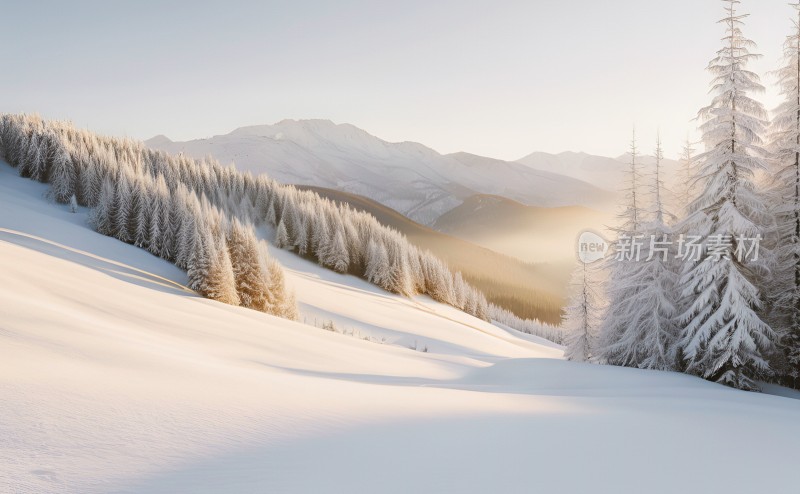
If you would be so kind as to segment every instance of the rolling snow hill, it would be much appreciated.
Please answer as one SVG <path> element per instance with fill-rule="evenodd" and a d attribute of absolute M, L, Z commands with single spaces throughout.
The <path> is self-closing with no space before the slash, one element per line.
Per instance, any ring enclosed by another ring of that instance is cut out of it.
<path fill-rule="evenodd" d="M 145 251 L 93 232 L 86 224 L 86 210 L 75 213 L 42 199 L 48 186 L 16 177 L 13 169 L 0 164 L 0 491 L 21 494 L 165 493 L 472 492 L 587 492 L 602 489 L 622 493 L 727 492 L 796 493 L 800 400 L 733 390 L 685 375 L 565 362 L 557 346 L 482 321 L 423 297 L 408 299 L 392 295 L 356 278 L 331 272 L 276 248 L 271 251 L 287 268 L 287 282 L 296 289 L 304 324 L 202 298 L 185 289 L 186 274 Z M 332 321 L 340 333 L 312 326 Z"/>
<path fill-rule="evenodd" d="M 338 124 L 325 120 L 285 120 L 276 124 L 242 127 L 228 134 L 185 142 L 173 142 L 161 135 L 145 142 L 152 148 L 199 158 L 211 155 L 223 163 L 235 162 L 238 168 L 256 173 L 266 173 L 280 182 L 331 188 L 368 197 L 394 209 L 423 224 L 431 224 L 437 217 L 461 203 L 463 199 L 477 193 L 501 194 L 523 203 L 542 206 L 581 205 L 604 207 L 612 197 L 609 193 L 582 181 L 551 172 L 535 170 L 521 164 L 462 154 L 444 156 L 421 144 L 411 142 L 389 143 L 349 124 Z"/>

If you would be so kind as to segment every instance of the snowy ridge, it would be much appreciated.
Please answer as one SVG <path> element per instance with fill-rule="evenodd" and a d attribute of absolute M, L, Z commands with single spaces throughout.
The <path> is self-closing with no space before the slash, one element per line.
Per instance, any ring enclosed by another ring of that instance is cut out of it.
<path fill-rule="evenodd" d="M 584 205 L 595 206 L 605 203 L 610 197 L 608 193 L 580 180 L 551 173 L 544 173 L 519 164 L 473 156 L 471 163 L 465 163 L 466 156 L 442 155 L 424 145 L 411 142 L 389 143 L 349 124 L 335 124 L 327 120 L 285 120 L 276 124 L 243 127 L 225 135 L 185 142 L 172 142 L 159 137 L 146 142 L 150 147 L 173 153 L 182 152 L 197 159 L 210 155 L 225 163 L 234 161 L 239 168 L 257 173 L 266 173 L 280 182 L 332 188 L 368 197 L 394 209 L 423 224 L 430 224 L 440 215 L 458 205 L 465 198 L 476 193 L 501 194 L 524 203 L 545 206 L 571 205 L 575 199 Z"/>

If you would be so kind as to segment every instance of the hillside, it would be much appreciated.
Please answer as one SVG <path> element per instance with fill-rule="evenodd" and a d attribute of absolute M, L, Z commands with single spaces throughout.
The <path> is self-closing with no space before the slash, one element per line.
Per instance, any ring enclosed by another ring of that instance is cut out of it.
<path fill-rule="evenodd" d="M 285 120 L 272 125 L 242 127 L 228 134 L 184 142 L 173 142 L 159 135 L 146 143 L 152 148 L 199 158 L 211 155 L 224 163 L 234 162 L 241 169 L 257 173 L 264 173 L 281 182 L 325 187 L 368 197 L 424 224 L 430 224 L 440 215 L 458 205 L 465 198 L 478 193 L 500 194 L 524 203 L 545 206 L 569 205 L 576 201 L 583 205 L 593 206 L 606 203 L 610 196 L 607 192 L 578 179 L 564 176 L 556 172 L 536 170 L 518 163 L 480 159 L 475 162 L 442 155 L 424 145 L 412 142 L 390 143 L 349 124 L 338 124 L 325 120 Z"/>
<path fill-rule="evenodd" d="M 0 491 L 22 494 L 191 493 L 446 492 L 530 492 L 531 485 L 546 492 L 582 493 L 604 484 L 619 493 L 675 493 L 689 486 L 701 492 L 783 492 L 794 483 L 800 400 L 737 391 L 684 375 L 572 363 L 560 360 L 560 350 L 537 339 L 494 326 L 423 297 L 409 299 L 390 294 L 352 276 L 337 274 L 274 248 L 272 252 L 286 267 L 288 283 L 296 289 L 303 320 L 332 320 L 344 335 L 199 297 L 185 288 L 186 276 L 173 265 L 132 246 L 93 232 L 86 224 L 86 213 L 44 201 L 45 185 L 16 177 L 13 170 L 0 162 L 0 438 Z M 733 468 L 720 451 L 734 451 L 745 468 Z M 655 447 L 630 448 L 644 434 Z"/>
<path fill-rule="evenodd" d="M 453 270 L 460 271 L 467 280 L 483 291 L 489 301 L 511 310 L 522 318 L 534 318 L 553 324 L 559 324 L 571 267 L 561 263 L 554 265 L 539 262 L 534 264 L 495 251 L 459 237 L 445 234 L 410 220 L 401 214 L 368 198 L 335 190 L 318 187 L 298 186 L 302 189 L 312 190 L 321 196 L 371 214 L 381 223 L 397 230 L 405 235 L 411 243 L 422 249 L 427 249 L 448 263 Z"/>
<path fill-rule="evenodd" d="M 547 208 L 528 206 L 499 196 L 476 195 L 466 199 L 464 203 L 441 216 L 434 224 L 433 228 L 493 250 L 530 262 L 551 262 L 572 265 L 575 259 L 575 243 L 580 232 L 587 229 L 602 231 L 614 220 L 613 215 L 578 206 Z"/>

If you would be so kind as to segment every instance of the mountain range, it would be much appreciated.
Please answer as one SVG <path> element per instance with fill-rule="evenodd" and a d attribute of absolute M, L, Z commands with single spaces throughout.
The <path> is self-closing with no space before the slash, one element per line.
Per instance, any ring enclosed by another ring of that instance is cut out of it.
<path fill-rule="evenodd" d="M 464 153 L 443 155 L 424 145 L 412 142 L 390 143 L 349 124 L 336 124 L 328 120 L 284 120 L 275 124 L 241 127 L 228 134 L 183 142 L 174 142 L 162 135 L 145 142 L 149 147 L 173 153 L 183 153 L 196 158 L 212 155 L 223 163 L 235 162 L 238 168 L 257 173 L 266 173 L 280 182 L 324 187 L 364 196 L 379 202 L 423 224 L 432 225 L 439 216 L 463 203 L 468 198 L 477 194 L 491 194 L 503 196 L 527 205 L 550 207 L 577 205 L 607 210 L 613 202 L 614 192 L 556 170 L 549 170 L 526 163 L 511 162 Z"/>

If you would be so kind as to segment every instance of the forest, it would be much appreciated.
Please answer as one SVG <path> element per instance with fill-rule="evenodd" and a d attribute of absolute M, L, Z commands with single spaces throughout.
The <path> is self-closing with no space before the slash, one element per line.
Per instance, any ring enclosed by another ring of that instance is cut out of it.
<path fill-rule="evenodd" d="M 0 115 L 0 152 L 21 176 L 50 184 L 50 196 L 55 202 L 91 208 L 91 224 L 98 232 L 142 248 L 188 272 L 189 288 L 208 298 L 295 320 L 298 314 L 293 292 L 285 286 L 282 267 L 269 256 L 267 245 L 257 234 L 261 231 L 279 248 L 286 249 L 334 271 L 356 275 L 388 291 L 407 296 L 423 294 L 487 321 L 492 313 L 513 328 L 561 342 L 561 331 L 555 327 L 522 318 L 488 303 L 485 296 L 439 258 L 410 244 L 402 234 L 377 222 L 373 216 L 321 197 L 316 193 L 275 182 L 266 176 L 240 172 L 232 165 L 224 167 L 210 157 L 201 161 L 154 151 L 133 140 L 99 136 L 62 121 L 47 121 L 36 115 Z"/>

